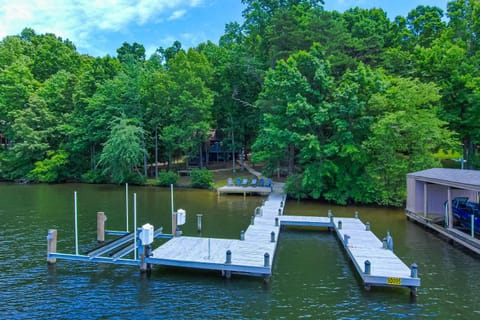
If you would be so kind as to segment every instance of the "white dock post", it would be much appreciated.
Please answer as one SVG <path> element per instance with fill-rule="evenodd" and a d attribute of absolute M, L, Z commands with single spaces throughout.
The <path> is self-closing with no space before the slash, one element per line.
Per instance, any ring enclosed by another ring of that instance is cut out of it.
<path fill-rule="evenodd" d="M 48 230 L 47 239 L 47 263 L 50 264 L 55 264 L 56 262 L 56 258 L 51 258 L 50 255 L 52 253 L 56 253 L 57 237 L 57 230 L 55 229 L 50 229 Z"/>
<path fill-rule="evenodd" d="M 240 240 L 243 241 L 245 240 L 245 232 L 243 229 L 240 234 Z"/>
<path fill-rule="evenodd" d="M 264 255 L 264 267 L 269 267 L 270 265 L 270 256 L 268 252 L 267 251 Z"/>
<path fill-rule="evenodd" d="M 411 266 L 411 278 L 418 278 L 418 265 L 415 263 L 414 262 Z"/>
<path fill-rule="evenodd" d="M 359 218 L 359 214 L 358 211 L 355 211 L 354 215 L 355 219 L 358 219 Z"/>
<path fill-rule="evenodd" d="M 128 199 L 128 183 L 126 183 L 125 188 L 126 188 L 125 193 L 126 212 L 126 230 L 128 233 L 129 228 L 128 215 L 129 206 Z"/>
<path fill-rule="evenodd" d="M 372 274 L 371 273 L 371 262 L 369 260 L 365 260 L 365 267 L 364 271 L 365 269 L 364 273 L 368 275 Z"/>
<path fill-rule="evenodd" d="M 370 231 L 370 223 L 368 222 L 366 222 L 365 226 L 365 230 L 368 231 Z"/>
<path fill-rule="evenodd" d="M 78 242 L 78 219 L 77 200 L 77 193 L 75 190 L 74 195 L 74 207 L 75 225 L 75 251 L 76 255 L 79 255 Z"/>
<path fill-rule="evenodd" d="M 134 260 L 137 260 L 137 224 L 136 207 L 136 193 L 134 193 Z"/>
<path fill-rule="evenodd" d="M 202 231 L 202 216 L 204 215 L 200 214 L 197 214 L 197 231 L 200 232 Z"/>
<path fill-rule="evenodd" d="M 225 264 L 231 264 L 232 262 L 232 252 L 229 250 L 227 250 L 226 253 L 226 260 Z"/>
<path fill-rule="evenodd" d="M 418 265 L 415 263 L 414 262 L 411 266 L 411 278 L 418 278 Z M 410 286 L 410 294 L 412 297 L 416 296 L 417 290 L 417 288 L 412 286 L 411 288 Z"/>
<path fill-rule="evenodd" d="M 97 240 L 100 244 L 104 243 L 105 239 L 105 222 L 107 219 L 106 214 L 105 216 L 104 212 L 97 212 Z"/>
<path fill-rule="evenodd" d="M 471 216 L 471 237 L 474 238 L 475 236 L 474 230 L 475 226 L 475 216 L 473 213 Z"/>
<path fill-rule="evenodd" d="M 253 215 L 251 218 L 251 223 L 249 224 L 254 225 L 255 216 Z"/>

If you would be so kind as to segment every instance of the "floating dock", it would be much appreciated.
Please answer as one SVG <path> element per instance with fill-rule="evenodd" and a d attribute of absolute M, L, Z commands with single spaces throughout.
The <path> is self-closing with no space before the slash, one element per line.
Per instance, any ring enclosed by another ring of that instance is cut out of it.
<path fill-rule="evenodd" d="M 121 258 L 134 250 L 136 242 L 132 243 L 135 237 L 133 233 L 127 234 L 111 243 L 99 247 L 84 255 L 73 255 L 61 254 L 49 251 L 47 259 L 61 258 L 71 260 L 136 265 L 141 267 L 142 271 L 148 270 L 150 265 L 158 265 L 220 271 L 226 277 L 236 274 L 264 277 L 267 281 L 272 276 L 272 268 L 277 246 L 279 234 L 283 226 L 312 227 L 328 228 L 334 231 L 354 266 L 364 285 L 368 289 L 373 286 L 401 287 L 409 288 L 413 294 L 420 285 L 417 267 L 414 263 L 410 268 L 395 255 L 388 243 L 389 239 L 380 240 L 370 231 L 369 224 L 363 224 L 356 213 L 355 218 L 345 218 L 335 217 L 329 213 L 328 217 L 300 216 L 284 216 L 285 194 L 274 191 L 251 218 L 251 222 L 247 229 L 241 231 L 239 239 L 226 239 L 165 235 L 159 230 L 155 231 L 154 238 L 171 238 L 156 249 L 151 250 L 151 245 L 143 246 L 140 239 L 137 243 L 141 257 L 132 259 Z"/>
<path fill-rule="evenodd" d="M 217 193 L 218 195 L 225 194 L 243 194 L 244 198 L 247 194 L 252 194 L 267 195 L 271 193 L 272 192 L 272 188 L 271 187 L 249 186 L 230 186 L 226 185 L 228 186 L 224 186 L 217 189 Z"/>

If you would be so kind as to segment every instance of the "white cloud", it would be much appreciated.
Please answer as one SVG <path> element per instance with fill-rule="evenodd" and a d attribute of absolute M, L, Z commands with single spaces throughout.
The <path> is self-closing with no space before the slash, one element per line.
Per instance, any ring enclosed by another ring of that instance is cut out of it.
<path fill-rule="evenodd" d="M 23 28 L 28 27 L 32 28 L 38 33 L 54 33 L 58 36 L 70 39 L 79 47 L 88 49 L 92 45 L 90 39 L 102 31 L 115 32 L 125 32 L 133 26 L 141 26 L 148 23 L 180 18 L 190 9 L 201 5 L 205 0 L 73 0 L 69 1 L 63 0 L 0 0 L 0 39 L 6 36 L 20 33 Z"/>
<path fill-rule="evenodd" d="M 169 21 L 178 19 L 182 17 L 186 14 L 187 11 L 183 9 L 181 10 L 177 10 L 173 12 L 167 20 L 169 20 Z"/>

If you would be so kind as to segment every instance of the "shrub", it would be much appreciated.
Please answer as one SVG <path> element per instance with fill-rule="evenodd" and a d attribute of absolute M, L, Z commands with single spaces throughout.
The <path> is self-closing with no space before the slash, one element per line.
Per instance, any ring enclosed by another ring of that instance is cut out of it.
<path fill-rule="evenodd" d="M 205 169 L 196 169 L 191 171 L 190 175 L 192 182 L 192 187 L 195 188 L 204 188 L 208 189 L 213 187 L 213 176 L 211 172 Z"/>
<path fill-rule="evenodd" d="M 178 177 L 177 174 L 172 171 L 169 171 L 165 172 L 159 172 L 158 176 L 157 183 L 159 186 L 170 186 L 171 184 L 175 185 L 177 182 Z"/>

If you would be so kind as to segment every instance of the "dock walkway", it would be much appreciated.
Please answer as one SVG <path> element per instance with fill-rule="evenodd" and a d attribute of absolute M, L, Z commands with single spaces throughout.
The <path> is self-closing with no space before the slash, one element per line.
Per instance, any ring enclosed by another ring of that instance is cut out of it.
<path fill-rule="evenodd" d="M 188 237 L 175 237 L 153 251 L 151 257 L 146 259 L 147 263 L 180 267 L 195 268 L 210 270 L 218 270 L 228 277 L 232 274 L 243 274 L 270 278 L 281 226 L 324 227 L 333 229 L 367 289 L 373 286 L 405 287 L 415 291 L 420 284 L 415 264 L 411 269 L 396 256 L 393 251 L 384 247 L 384 243 L 376 237 L 360 219 L 356 218 L 299 216 L 289 216 L 283 215 L 285 196 L 274 191 L 262 207 L 259 214 L 253 217 L 251 223 L 239 240 L 210 238 Z"/>

